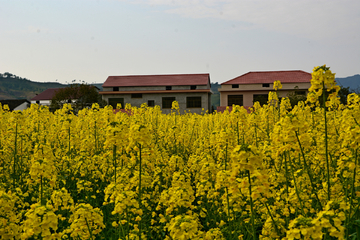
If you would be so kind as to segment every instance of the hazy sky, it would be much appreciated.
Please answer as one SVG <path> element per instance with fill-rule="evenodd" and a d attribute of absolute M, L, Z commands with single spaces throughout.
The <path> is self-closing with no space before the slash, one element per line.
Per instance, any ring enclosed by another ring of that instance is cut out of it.
<path fill-rule="evenodd" d="M 70 82 L 74 79 L 97 83 L 104 82 L 109 75 L 175 74 L 180 73 L 210 73 L 211 82 L 224 82 L 250 71 L 283 70 L 303 70 L 309 72 L 316 66 L 326 64 L 336 73 L 336 77 L 344 77 L 360 74 L 360 0 L 355 0 L 0 0 L 0 73 L 8 72 L 36 81 L 47 81 Z"/>

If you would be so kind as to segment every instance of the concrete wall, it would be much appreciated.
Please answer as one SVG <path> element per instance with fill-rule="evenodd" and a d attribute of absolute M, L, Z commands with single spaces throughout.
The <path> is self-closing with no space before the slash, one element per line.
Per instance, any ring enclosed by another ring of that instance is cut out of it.
<path fill-rule="evenodd" d="M 228 106 L 228 95 L 243 95 L 243 106 L 253 106 L 253 95 L 260 94 L 267 94 L 271 91 L 275 91 L 272 88 L 272 84 L 270 84 L 270 87 L 262 87 L 262 84 L 240 84 L 238 88 L 232 88 L 232 85 L 221 85 L 221 88 L 219 89 L 220 95 L 220 106 Z M 288 93 L 295 91 L 295 87 L 298 87 L 298 90 L 305 91 L 307 92 L 307 90 L 312 85 L 309 83 L 293 83 L 287 84 L 282 83 L 283 88 L 280 90 L 278 90 L 279 97 L 286 97 Z"/>
<path fill-rule="evenodd" d="M 170 113 L 172 109 L 162 109 L 162 97 L 175 97 L 175 100 L 178 101 L 181 113 L 184 113 L 184 110 L 199 114 L 208 110 L 210 111 L 211 99 L 211 93 L 204 93 L 190 92 L 188 93 L 164 93 L 160 94 L 154 93 L 143 93 L 141 98 L 131 98 L 131 94 L 106 94 L 102 95 L 103 99 L 109 103 L 109 98 L 124 98 L 124 105 L 129 102 L 133 106 L 140 107 L 142 103 L 146 103 L 150 100 L 154 100 L 155 105 L 159 105 L 163 113 Z M 186 97 L 201 97 L 201 108 L 186 108 Z M 136 91 L 133 87 L 131 91 Z M 145 90 L 144 87 L 140 89 Z"/>
<path fill-rule="evenodd" d="M 51 100 L 40 100 L 39 102 L 39 106 L 40 105 L 50 106 L 51 102 Z M 36 104 L 36 102 L 37 101 L 33 100 L 32 99 L 31 104 Z"/>
<path fill-rule="evenodd" d="M 29 105 L 29 103 L 27 102 L 25 102 L 23 103 L 15 108 L 14 107 L 14 111 L 17 110 L 22 110 L 20 111 L 27 109 Z"/>
<path fill-rule="evenodd" d="M 232 88 L 232 84 L 226 84 L 220 86 L 222 87 L 218 90 L 221 92 L 222 91 L 251 91 L 262 90 L 273 91 L 273 83 L 269 84 L 269 87 L 263 87 L 262 84 L 239 84 L 239 88 Z M 300 89 L 307 89 L 311 87 L 311 83 L 309 82 L 307 83 L 282 83 L 282 90 L 294 90 L 296 86 L 297 87 Z"/>
<path fill-rule="evenodd" d="M 166 86 L 133 86 L 131 87 L 119 87 L 119 91 L 141 91 L 158 90 L 166 90 Z M 190 90 L 190 85 L 186 85 L 182 86 L 171 86 L 172 88 L 172 90 Z M 196 85 L 196 89 L 210 89 L 210 84 L 206 85 Z M 102 89 L 104 90 L 102 91 L 113 91 L 113 87 L 106 87 Z"/>

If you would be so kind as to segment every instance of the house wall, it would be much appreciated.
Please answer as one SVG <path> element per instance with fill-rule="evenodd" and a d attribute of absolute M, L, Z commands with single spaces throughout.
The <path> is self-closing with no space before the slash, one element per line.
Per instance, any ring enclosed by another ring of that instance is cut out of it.
<path fill-rule="evenodd" d="M 140 107 L 142 103 L 146 103 L 150 100 L 154 100 L 155 104 L 160 106 L 162 108 L 162 97 L 175 97 L 175 100 L 179 102 L 180 112 L 189 111 L 189 110 L 193 113 L 199 114 L 208 110 L 210 111 L 210 101 L 211 93 L 204 93 L 190 92 L 188 93 L 163 93 L 159 94 L 155 93 L 146 93 L 142 94 L 142 98 L 131 98 L 131 94 L 106 94 L 102 95 L 103 99 L 109 103 L 109 98 L 124 98 L 124 104 L 129 103 L 133 106 Z M 186 97 L 201 97 L 201 108 L 186 108 Z M 163 113 L 170 113 L 172 109 L 162 109 Z M 145 90 L 144 87 L 140 89 Z M 134 92 L 134 88 L 130 88 L 133 90 Z"/>
<path fill-rule="evenodd" d="M 119 91 L 141 91 L 158 90 L 166 90 L 166 86 L 132 86 L 130 87 L 119 87 Z M 186 85 L 182 86 L 171 86 L 172 88 L 172 90 L 190 90 L 190 85 Z M 210 84 L 206 85 L 196 85 L 196 89 L 210 89 Z M 105 87 L 104 86 L 103 91 L 113 91 L 113 87 Z"/>
<path fill-rule="evenodd" d="M 232 85 L 221 85 L 221 88 L 219 89 L 220 95 L 220 106 L 228 106 L 228 95 L 243 95 L 243 106 L 253 106 L 253 95 L 260 94 L 267 94 L 271 91 L 274 91 L 271 83 L 269 87 L 262 87 L 262 84 L 240 84 L 238 88 L 232 88 Z M 283 88 L 280 90 L 278 90 L 279 97 L 286 97 L 288 93 L 294 92 L 296 86 L 300 90 L 307 90 L 312 85 L 309 83 L 295 83 L 287 84 L 282 83 Z"/>
<path fill-rule="evenodd" d="M 51 102 L 51 100 L 39 100 L 39 105 L 41 105 L 50 106 Z M 32 100 L 31 103 L 32 104 L 36 104 L 36 100 Z"/>
<path fill-rule="evenodd" d="M 14 112 L 16 110 L 20 110 L 20 111 L 24 110 L 28 108 L 29 104 L 28 102 L 25 102 L 23 103 L 15 108 L 14 107 Z"/>
<path fill-rule="evenodd" d="M 219 90 L 220 92 L 223 91 L 239 91 L 248 90 L 246 91 L 264 90 L 273 91 L 273 83 L 269 84 L 269 87 L 263 87 L 262 84 L 239 84 L 239 88 L 232 88 L 232 84 L 223 84 Z M 294 90 L 297 86 L 299 89 L 299 90 L 311 88 L 311 83 L 309 82 L 303 82 L 301 83 L 282 83 L 282 90 Z"/>

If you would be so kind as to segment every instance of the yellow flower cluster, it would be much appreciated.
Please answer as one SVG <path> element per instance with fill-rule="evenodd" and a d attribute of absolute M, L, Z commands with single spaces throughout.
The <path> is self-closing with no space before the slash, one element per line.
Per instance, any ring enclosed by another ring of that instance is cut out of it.
<path fill-rule="evenodd" d="M 276 92 L 269 94 L 269 104 L 261 106 L 257 102 L 250 112 L 236 105 L 231 112 L 204 114 L 180 113 L 176 101 L 170 114 L 162 114 L 160 108 L 144 106 L 137 108 L 126 105 L 127 113 L 114 113 L 111 107 L 100 108 L 96 104 L 90 109 L 83 109 L 74 116 L 70 104 L 52 114 L 47 108 L 33 104 L 28 110 L 11 112 L 0 105 L 0 239 L 204 239 L 337 239 L 356 238 L 360 216 L 360 180 L 359 176 L 360 136 L 360 97 L 355 94 L 348 95 L 348 105 L 338 104 L 336 95 L 338 87 L 334 83 L 333 75 L 326 66 L 314 69 L 309 98 L 314 97 L 310 103 L 301 102 L 292 109 L 287 98 L 279 102 Z M 281 90 L 281 82 L 274 82 L 274 90 Z M 327 98 L 322 104 L 318 103 L 320 95 Z"/>

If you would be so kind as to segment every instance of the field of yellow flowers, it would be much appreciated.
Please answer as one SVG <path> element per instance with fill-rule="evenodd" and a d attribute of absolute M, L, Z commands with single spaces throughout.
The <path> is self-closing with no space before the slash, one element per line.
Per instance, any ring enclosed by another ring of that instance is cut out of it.
<path fill-rule="evenodd" d="M 52 114 L 47 108 L 33 104 L 28 110 L 11 112 L 4 107 L 0 107 L 0 239 L 167 239 L 204 239 L 360 239 L 360 177 L 359 173 L 360 137 L 360 97 L 355 94 L 348 95 L 348 105 L 340 105 L 336 94 L 340 88 L 334 83 L 334 75 L 326 66 L 314 68 L 307 103 L 301 102 L 292 109 L 288 98 L 278 102 L 276 90 L 281 88 L 281 83 L 275 82 L 275 91 L 269 94 L 269 104 L 262 107 L 256 103 L 250 113 L 242 107 L 235 106 L 231 112 L 198 115 L 189 113 L 179 114 L 177 104 L 173 103 L 173 114 L 162 114 L 159 107 L 127 108 L 131 114 L 121 113 L 114 114 L 111 107 L 101 108 L 95 105 L 90 109 L 84 109 L 74 115 L 69 104 Z"/>

